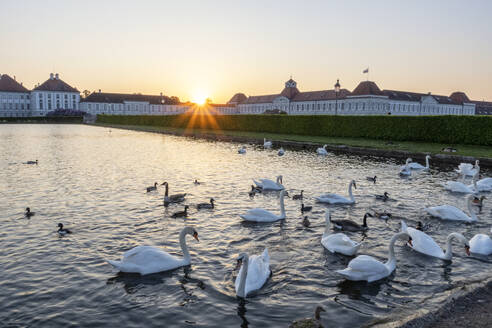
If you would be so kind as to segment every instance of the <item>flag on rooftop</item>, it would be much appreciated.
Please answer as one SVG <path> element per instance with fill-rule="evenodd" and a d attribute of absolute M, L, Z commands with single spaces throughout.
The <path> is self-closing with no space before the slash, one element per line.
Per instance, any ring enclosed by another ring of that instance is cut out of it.
<path fill-rule="evenodd" d="M 363 70 L 363 73 L 369 73 L 369 68 L 365 68 L 367 69 Z"/>

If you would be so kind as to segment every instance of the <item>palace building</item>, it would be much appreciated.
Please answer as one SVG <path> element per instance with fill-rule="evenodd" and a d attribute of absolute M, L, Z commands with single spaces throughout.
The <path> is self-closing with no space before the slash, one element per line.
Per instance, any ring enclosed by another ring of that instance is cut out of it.
<path fill-rule="evenodd" d="M 242 93 L 235 94 L 228 103 L 232 106 L 237 106 L 237 114 L 257 114 L 274 111 L 279 111 L 291 115 L 314 115 L 319 114 L 342 115 L 467 115 L 474 115 L 476 105 L 462 92 L 455 92 L 448 96 L 392 90 L 381 90 L 374 81 L 363 81 L 351 92 L 346 89 L 341 89 L 338 81 L 333 90 L 326 90 L 302 92 L 297 88 L 297 83 L 290 78 L 285 84 L 284 88 L 279 94 L 275 94 L 247 97 Z"/>

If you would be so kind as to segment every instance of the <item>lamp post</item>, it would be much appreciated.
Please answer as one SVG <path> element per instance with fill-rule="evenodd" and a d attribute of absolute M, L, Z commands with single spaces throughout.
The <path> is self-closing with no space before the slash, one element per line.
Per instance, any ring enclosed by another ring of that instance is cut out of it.
<path fill-rule="evenodd" d="M 338 113 L 338 94 L 340 91 L 340 86 L 339 79 L 337 79 L 337 81 L 335 85 L 334 86 L 335 93 L 336 97 L 336 102 L 335 115 L 339 114 Z"/>

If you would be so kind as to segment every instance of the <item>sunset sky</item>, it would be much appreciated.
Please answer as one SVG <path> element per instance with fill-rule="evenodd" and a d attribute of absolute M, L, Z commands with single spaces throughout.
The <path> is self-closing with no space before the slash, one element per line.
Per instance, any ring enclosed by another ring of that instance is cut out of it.
<path fill-rule="evenodd" d="M 370 78 L 382 88 L 449 95 L 453 91 L 464 91 L 471 99 L 492 101 L 492 1 L 487 0 L 345 1 L 254 0 L 242 1 L 163 1 L 48 1 L 0 0 L 0 73 L 14 76 L 28 88 L 47 79 L 50 72 L 58 72 L 63 80 L 81 90 L 157 94 L 161 92 L 188 100 L 199 94 L 209 96 L 215 102 L 226 102 L 235 92 L 256 95 L 281 92 L 285 81 L 292 75 L 301 91 L 330 89 L 339 77 L 343 88 L 352 90 L 367 76 L 362 74 L 363 69 L 370 67 Z"/>

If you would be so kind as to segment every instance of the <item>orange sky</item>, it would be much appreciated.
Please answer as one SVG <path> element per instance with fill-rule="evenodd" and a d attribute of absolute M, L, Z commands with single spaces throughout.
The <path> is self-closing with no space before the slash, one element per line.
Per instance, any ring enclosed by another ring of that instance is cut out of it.
<path fill-rule="evenodd" d="M 175 95 L 184 100 L 195 99 L 197 94 L 207 95 L 215 102 L 226 102 L 236 91 L 252 95 L 279 93 L 291 73 L 301 91 L 331 89 L 339 77 L 343 88 L 353 90 L 360 81 L 366 79 L 361 70 L 370 67 L 370 78 L 382 88 L 449 95 L 453 91 L 465 91 L 470 98 L 492 100 L 492 34 L 488 17 L 492 10 L 492 1 L 385 1 L 255 1 L 118 1 L 46 1 L 1 1 L 0 6 L 0 64 L 0 72 L 14 75 L 29 88 L 47 79 L 50 72 L 59 72 L 61 78 L 81 91 L 101 89 L 106 92 L 121 92 Z"/>

